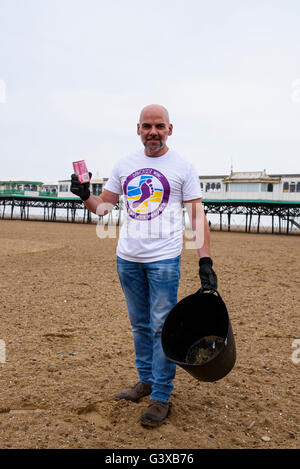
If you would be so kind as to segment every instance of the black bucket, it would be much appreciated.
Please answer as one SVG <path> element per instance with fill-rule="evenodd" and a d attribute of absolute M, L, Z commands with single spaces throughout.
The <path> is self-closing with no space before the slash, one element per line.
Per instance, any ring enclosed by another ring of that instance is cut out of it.
<path fill-rule="evenodd" d="M 164 352 L 167 358 L 181 367 L 189 373 L 195 378 L 201 381 L 215 381 L 221 379 L 231 371 L 234 366 L 236 359 L 236 347 L 230 320 L 226 306 L 219 293 L 205 293 L 200 290 L 178 302 L 168 315 L 163 326 L 161 339 Z M 192 364 L 186 361 L 189 353 L 200 339 L 215 336 L 219 338 L 221 344 L 216 351 L 205 362 Z"/>

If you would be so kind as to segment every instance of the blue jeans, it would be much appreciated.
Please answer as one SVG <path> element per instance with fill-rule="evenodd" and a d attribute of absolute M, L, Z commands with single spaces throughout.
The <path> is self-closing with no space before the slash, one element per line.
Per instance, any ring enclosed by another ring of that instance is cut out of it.
<path fill-rule="evenodd" d="M 176 370 L 176 365 L 167 359 L 163 351 L 161 343 L 161 333 L 164 321 L 168 313 L 177 302 L 177 296 L 180 274 L 180 256 L 174 258 L 160 261 L 145 263 L 132 262 L 117 257 L 117 269 L 120 281 L 126 300 L 130 322 L 132 327 L 136 360 L 136 366 L 140 380 L 144 383 L 152 383 L 152 392 L 149 398 L 160 401 L 168 402 L 173 388 L 173 381 Z"/>

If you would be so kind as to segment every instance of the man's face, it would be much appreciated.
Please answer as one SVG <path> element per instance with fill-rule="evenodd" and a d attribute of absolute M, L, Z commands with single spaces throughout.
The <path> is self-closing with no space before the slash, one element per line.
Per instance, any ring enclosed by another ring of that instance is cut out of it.
<path fill-rule="evenodd" d="M 140 121 L 137 128 L 137 132 L 140 136 L 143 143 L 145 147 L 145 151 L 146 155 L 151 156 L 160 156 L 164 154 L 168 150 L 166 143 L 168 136 L 172 134 L 172 130 L 173 128 L 169 121 L 167 113 L 162 109 L 154 107 L 143 111 L 141 115 Z"/>

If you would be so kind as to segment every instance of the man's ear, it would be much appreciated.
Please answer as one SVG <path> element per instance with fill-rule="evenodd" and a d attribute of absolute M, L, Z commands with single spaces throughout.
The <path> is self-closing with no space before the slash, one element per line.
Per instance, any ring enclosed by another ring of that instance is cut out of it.
<path fill-rule="evenodd" d="M 168 136 L 172 135 L 173 131 L 173 125 L 171 124 L 169 124 L 169 131 Z"/>
<path fill-rule="evenodd" d="M 138 122 L 137 127 L 137 134 L 140 135 L 140 125 Z"/>

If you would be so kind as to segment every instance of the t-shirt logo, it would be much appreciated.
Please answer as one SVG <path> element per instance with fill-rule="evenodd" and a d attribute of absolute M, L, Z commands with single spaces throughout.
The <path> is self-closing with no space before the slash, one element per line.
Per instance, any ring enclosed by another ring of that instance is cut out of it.
<path fill-rule="evenodd" d="M 130 217 L 141 220 L 149 220 L 154 218 L 161 214 L 165 208 L 168 202 L 170 194 L 170 186 L 168 181 L 164 175 L 157 170 L 152 168 L 145 168 L 138 170 L 128 176 L 123 185 L 123 189 L 125 197 L 127 211 Z"/>

